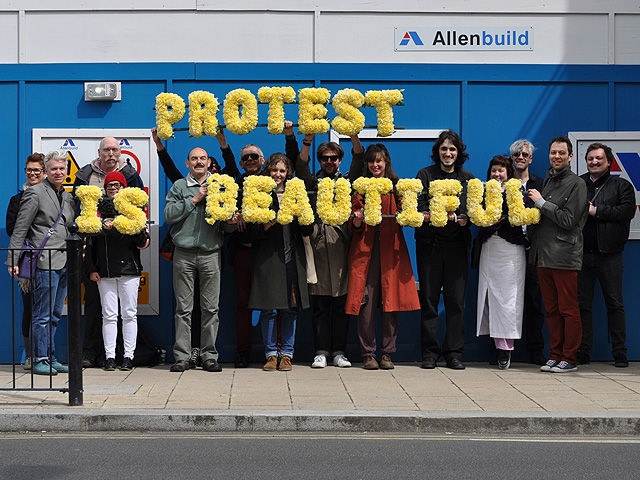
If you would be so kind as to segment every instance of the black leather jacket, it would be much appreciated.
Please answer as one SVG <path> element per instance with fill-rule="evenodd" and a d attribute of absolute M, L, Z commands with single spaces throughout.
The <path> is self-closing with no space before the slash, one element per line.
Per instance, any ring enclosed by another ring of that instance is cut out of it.
<path fill-rule="evenodd" d="M 581 175 L 588 187 L 591 199 L 594 192 L 592 203 L 596 208 L 596 216 L 589 216 L 589 222 L 595 222 L 599 253 L 618 253 L 622 252 L 629 236 L 631 220 L 634 216 L 636 208 L 635 190 L 630 182 L 622 178 L 605 173 L 606 177 L 602 177 L 602 183 L 598 182 L 594 190 L 590 178 L 590 173 Z"/>

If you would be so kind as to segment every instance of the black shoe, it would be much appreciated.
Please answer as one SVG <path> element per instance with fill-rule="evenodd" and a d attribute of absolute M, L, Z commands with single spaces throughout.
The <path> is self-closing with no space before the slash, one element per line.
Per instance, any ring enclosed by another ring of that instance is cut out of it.
<path fill-rule="evenodd" d="M 238 368 L 248 368 L 250 365 L 249 356 L 250 352 L 242 351 L 238 353 L 235 362 L 235 367 Z"/>
<path fill-rule="evenodd" d="M 123 371 L 131 371 L 133 368 L 132 359 L 128 357 L 124 357 L 122 364 L 120 368 Z"/>
<path fill-rule="evenodd" d="M 209 359 L 202 362 L 202 367 L 205 371 L 214 372 L 221 372 L 222 368 L 215 359 Z"/>
<path fill-rule="evenodd" d="M 82 368 L 93 368 L 94 364 L 94 360 L 90 358 L 86 357 L 82 359 Z"/>
<path fill-rule="evenodd" d="M 171 372 L 183 372 L 190 369 L 188 360 L 183 360 L 181 361 L 177 361 L 171 366 L 170 371 Z"/>
<path fill-rule="evenodd" d="M 447 367 L 451 369 L 458 370 L 463 370 L 466 368 L 464 364 L 461 359 L 457 358 L 453 358 L 447 361 Z"/>
<path fill-rule="evenodd" d="M 105 363 L 104 366 L 104 370 L 107 371 L 115 371 L 116 369 L 115 359 L 111 358 L 107 358 Z"/>
<path fill-rule="evenodd" d="M 530 363 L 540 366 L 544 365 L 547 363 L 547 359 L 542 352 L 543 351 L 530 351 Z"/>
<path fill-rule="evenodd" d="M 504 370 L 509 368 L 510 364 L 511 355 L 511 351 L 509 350 L 505 350 L 497 349 L 496 353 L 497 355 L 497 364 L 499 369 Z"/>
<path fill-rule="evenodd" d="M 94 366 L 97 368 L 104 368 L 106 365 L 106 360 L 104 356 L 100 355 L 94 360 Z"/>
<path fill-rule="evenodd" d="M 614 356 L 614 366 L 617 367 L 621 368 L 628 367 L 629 363 L 627 357 L 625 353 L 620 353 L 615 355 Z"/>
<path fill-rule="evenodd" d="M 584 352 L 579 350 L 577 353 L 577 364 L 580 365 L 585 365 L 590 363 L 590 356 Z"/>
<path fill-rule="evenodd" d="M 436 363 L 435 359 L 431 357 L 426 357 L 423 361 L 421 365 L 421 368 L 426 369 L 435 369 L 436 367 Z"/>

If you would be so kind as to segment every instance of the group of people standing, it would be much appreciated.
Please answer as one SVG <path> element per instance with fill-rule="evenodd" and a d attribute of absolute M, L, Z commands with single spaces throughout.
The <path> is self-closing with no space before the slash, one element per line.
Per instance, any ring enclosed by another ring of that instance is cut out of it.
<path fill-rule="evenodd" d="M 347 223 L 335 226 L 322 223 L 319 218 L 311 225 L 267 223 L 245 224 L 240 210 L 231 220 L 210 225 L 204 221 L 208 154 L 200 149 L 191 150 L 187 163 L 189 192 L 176 182 L 167 196 L 165 219 L 170 225 L 176 249 L 187 248 L 193 256 L 221 249 L 221 232 L 230 232 L 230 261 L 235 270 L 237 297 L 237 367 L 248 367 L 251 333 L 251 310 L 259 310 L 266 360 L 264 371 L 292 369 L 297 313 L 311 305 L 315 350 L 312 368 L 324 368 L 331 360 L 336 367 L 352 366 L 345 354 L 350 314 L 357 316 L 358 339 L 365 369 L 392 369 L 398 329 L 398 312 L 421 310 L 422 369 L 435 369 L 441 356 L 450 369 L 464 370 L 464 303 L 472 238 L 466 210 L 466 182 L 475 177 L 462 166 L 469 156 L 459 134 L 447 129 L 437 139 L 432 150 L 433 164 L 417 172 L 426 193 L 433 180 L 455 179 L 463 185 L 459 209 L 449 212 L 446 227 L 434 227 L 430 222 L 428 194 L 419 196 L 418 210 L 425 216 L 423 225 L 415 229 L 418 291 L 402 229 L 393 217 L 403 206 L 395 189 L 382 197 L 382 222 L 374 227 L 364 223 L 364 195 L 352 196 L 352 215 Z M 494 338 L 498 368 L 509 368 L 515 339 L 521 338 L 525 317 L 530 358 L 543 371 L 564 372 L 577 370 L 579 351 L 590 351 L 593 339 L 582 335 L 582 310 L 589 310 L 593 292 L 582 295 L 578 306 L 578 275 L 583 261 L 582 234 L 589 216 L 596 225 L 619 223 L 619 261 L 636 205 L 631 183 L 608 173 L 613 158 L 610 149 L 601 143 L 590 146 L 587 155 L 588 174 L 579 179 L 571 170 L 572 146 L 568 137 L 559 136 L 550 141 L 548 178 L 543 180 L 528 172 L 535 146 L 525 139 L 513 143 L 510 154 L 492 158 L 486 177 L 504 184 L 513 177 L 521 181 L 525 205 L 541 209 L 540 224 L 515 227 L 508 222 L 506 206 L 498 224 L 481 228 L 476 241 L 480 244 L 477 334 Z M 241 176 L 222 132 L 218 135 L 227 169 L 241 186 L 247 175 L 269 175 L 275 182 L 271 208 L 277 213 L 286 181 L 295 175 L 304 181 L 314 206 L 318 179 L 340 179 L 344 149 L 333 141 L 320 144 L 316 154 L 321 169 L 313 176 L 309 167 L 313 135 L 305 135 L 300 150 L 290 122 L 285 123 L 286 151 L 265 158 L 259 146 L 249 144 L 240 151 Z M 194 366 L 193 350 L 215 352 L 204 369 L 220 372 L 213 334 L 189 351 L 193 284 L 188 282 L 183 300 L 177 296 L 175 363 L 170 370 L 180 372 Z M 361 176 L 390 179 L 394 187 L 397 180 L 387 148 L 377 143 L 364 150 L 357 136 L 352 136 L 352 162 L 346 178 L 352 181 Z M 619 269 L 618 305 L 609 309 L 611 331 L 625 331 Z M 586 187 L 604 177 L 625 195 L 599 197 Z M 214 293 L 200 289 L 200 302 L 216 300 L 209 315 L 217 333 L 219 284 Z M 619 332 L 613 347 L 616 366 L 626 366 L 626 350 Z M 445 305 L 446 332 L 443 344 L 438 343 L 439 303 L 441 294 Z M 551 348 L 548 360 L 544 355 L 542 297 L 546 308 Z M 190 231 L 192 221 L 196 228 L 216 233 L 216 240 L 205 246 L 193 244 L 194 238 L 204 239 L 208 236 Z M 153 134 L 163 166 L 173 165 L 161 141 Z M 193 273 L 174 262 L 174 291 L 176 276 L 194 278 Z M 606 153 L 599 172 L 590 158 L 601 150 Z M 375 320 L 378 307 L 382 316 L 381 338 L 378 346 Z M 603 237 L 599 247 L 606 255 L 608 239 Z M 609 308 L 612 289 L 603 288 Z M 188 246 L 179 240 L 186 229 Z M 192 160 L 194 152 L 199 152 L 200 162 Z M 621 213 L 611 216 L 609 208 Z"/>
<path fill-rule="evenodd" d="M 352 216 L 343 225 L 327 225 L 316 216 L 313 224 L 245 223 L 240 209 L 228 222 L 206 222 L 207 179 L 214 173 L 227 173 L 241 185 L 249 175 L 268 175 L 275 183 L 271 208 L 277 213 L 286 182 L 295 175 L 304 182 L 314 206 L 319 179 L 340 179 L 344 150 L 335 142 L 320 143 L 316 155 L 321 169 L 314 175 L 309 168 L 313 135 L 305 135 L 300 149 L 290 122 L 285 122 L 286 151 L 265 158 L 260 147 L 249 143 L 240 152 L 241 175 L 221 128 L 217 136 L 225 163 L 224 169 L 201 147 L 190 150 L 186 162 L 189 173 L 183 178 L 153 128 L 152 133 L 165 174 L 174 183 L 167 196 L 164 213 L 173 245 L 173 288 L 176 300 L 173 373 L 199 366 L 212 373 L 221 371 L 216 347 L 224 236 L 229 235 L 229 260 L 235 271 L 236 295 L 237 368 L 249 367 L 252 331 L 252 310 L 259 310 L 267 371 L 291 371 L 298 312 L 311 306 L 315 348 L 312 368 L 350 367 L 346 347 L 350 315 L 356 315 L 360 348 L 365 370 L 394 369 L 391 356 L 396 350 L 399 311 L 421 310 L 422 369 L 434 369 L 442 356 L 449 369 L 464 370 L 464 303 L 472 238 L 466 207 L 466 184 L 474 176 L 462 166 L 469 157 L 461 137 L 450 129 L 442 132 L 432 147 L 432 164 L 417 172 L 426 193 L 434 180 L 457 179 L 463 187 L 458 208 L 447 213 L 447 225 L 438 228 L 431 223 L 428 194 L 419 196 L 418 208 L 425 220 L 415 231 L 418 290 L 402 228 L 393 217 L 403 206 L 395 190 L 381 196 L 382 222 L 374 227 L 364 222 L 365 194 L 352 195 Z M 597 142 L 588 147 L 586 157 L 588 173 L 579 178 L 570 169 L 573 147 L 567 137 L 557 136 L 549 144 L 550 167 L 544 180 L 529 173 L 535 147 L 525 139 L 512 143 L 509 155 L 498 155 L 490 161 L 486 176 L 504 185 L 510 178 L 520 179 L 526 206 L 539 208 L 542 217 L 538 225 L 511 226 L 505 208 L 498 223 L 480 229 L 476 241 L 480 251 L 476 334 L 494 338 L 498 368 L 509 368 L 515 339 L 521 338 L 525 318 L 530 359 L 544 371 L 561 373 L 575 371 L 579 363 L 589 363 L 593 343 L 591 306 L 595 281 L 599 279 L 607 306 L 615 366 L 627 367 L 624 306 L 622 299 L 622 253 L 635 210 L 635 193 L 630 182 L 609 173 L 614 158 L 610 147 Z M 124 187 L 144 187 L 136 171 L 120 159 L 119 141 L 109 136 L 101 141 L 97 159 L 77 172 L 75 185 L 99 185 L 106 196 L 98 208 L 104 230 L 87 238 L 85 254 L 85 334 L 83 366 L 114 370 L 118 313 L 122 318 L 124 345 L 123 371 L 132 368 L 135 348 L 138 281 L 141 270 L 139 250 L 149 244 L 148 232 L 124 236 L 113 229 L 113 196 Z M 28 157 L 24 191 L 11 200 L 6 223 L 12 227 L 10 248 L 19 249 L 26 237 L 36 246 L 54 226 L 46 247 L 63 246 L 68 227 L 79 210 L 61 184 L 66 176 L 66 152 L 54 151 L 43 158 Z M 22 328 L 26 344 L 33 345 L 33 373 L 52 374 L 67 371 L 56 359 L 52 340 L 66 294 L 65 253 L 52 251 L 51 258 L 41 256 L 33 279 L 33 314 L 26 310 Z M 380 142 L 365 149 L 354 134 L 351 166 L 345 177 L 353 182 L 359 177 L 387 178 L 395 188 L 397 179 L 388 150 Z M 442 294 L 447 329 L 442 346 L 438 340 L 439 302 Z M 543 299 L 551 347 L 548 360 L 543 354 Z M 376 338 L 376 312 L 380 307 L 382 320 L 380 343 Z M 11 276 L 20 272 L 10 251 L 7 263 Z M 25 292 L 25 307 L 32 300 Z"/>

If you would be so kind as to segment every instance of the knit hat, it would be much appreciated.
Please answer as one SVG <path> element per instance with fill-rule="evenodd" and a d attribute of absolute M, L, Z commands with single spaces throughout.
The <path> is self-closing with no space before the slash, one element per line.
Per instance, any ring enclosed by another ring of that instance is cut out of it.
<path fill-rule="evenodd" d="M 106 175 L 104 183 L 105 186 L 110 183 L 116 181 L 120 183 L 126 188 L 127 186 L 126 180 L 124 176 L 121 172 L 117 171 L 112 171 Z"/>

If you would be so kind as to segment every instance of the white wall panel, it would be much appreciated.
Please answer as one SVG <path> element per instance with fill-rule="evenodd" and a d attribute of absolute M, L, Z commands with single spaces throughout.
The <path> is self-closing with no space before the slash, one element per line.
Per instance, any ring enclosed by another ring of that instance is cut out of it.
<path fill-rule="evenodd" d="M 149 0 L 116 0 L 100 4 L 93 2 L 88 12 L 86 0 L 37 1 L 33 0 L 0 0 L 0 37 L 3 47 L 0 57 L 1 63 L 106 62 L 292 62 L 473 63 L 578 64 L 638 63 L 640 59 L 640 7 L 637 0 L 554 0 L 519 2 L 504 0 L 452 0 L 447 2 L 424 0 L 378 0 L 367 2 L 343 0 L 283 0 L 276 2 L 260 0 L 166 0 L 160 3 Z M 532 51 L 394 51 L 393 30 L 395 26 L 422 26 L 452 27 L 459 26 L 534 26 L 534 47 Z"/>
<path fill-rule="evenodd" d="M 615 64 L 640 64 L 640 15 L 616 15 L 615 20 Z"/>
<path fill-rule="evenodd" d="M 445 14 L 397 15 L 379 14 L 364 16 L 337 14 L 322 14 L 318 38 L 320 54 L 316 61 L 323 62 L 354 62 L 463 63 L 495 63 L 556 64 L 607 63 L 607 15 L 581 15 L 577 16 L 561 15 L 455 15 Z M 405 27 L 417 27 L 426 26 L 450 28 L 465 26 L 534 27 L 533 51 L 446 51 L 394 52 L 394 26 Z"/>
<path fill-rule="evenodd" d="M 14 12 L 15 13 L 0 13 L 0 44 L 3 48 L 0 48 L 0 63 L 18 63 L 18 14 Z"/>
<path fill-rule="evenodd" d="M 199 14 L 188 12 L 103 12 L 97 13 L 59 12 L 31 13 L 26 16 L 27 41 L 25 62 L 30 63 L 86 62 L 312 62 L 313 13 L 277 13 L 259 12 L 250 15 L 230 12 L 210 12 Z"/>

